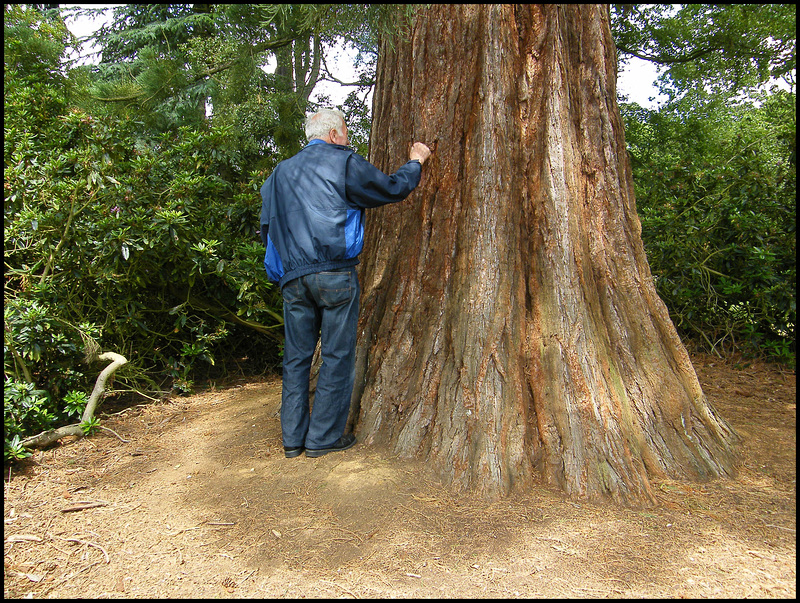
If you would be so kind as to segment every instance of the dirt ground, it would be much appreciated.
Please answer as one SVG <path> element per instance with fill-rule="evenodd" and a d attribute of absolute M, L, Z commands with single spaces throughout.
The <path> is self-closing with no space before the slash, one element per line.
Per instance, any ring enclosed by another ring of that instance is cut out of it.
<path fill-rule="evenodd" d="M 655 483 L 660 505 L 649 509 L 625 509 L 612 504 L 568 500 L 557 491 L 542 487 L 492 503 L 460 496 L 438 482 L 421 462 L 402 461 L 362 445 L 315 459 L 285 459 L 279 439 L 280 380 L 248 383 L 121 411 L 107 399 L 103 423 L 127 442 L 106 431 L 40 453 L 6 472 L 4 494 L 4 598 L 194 598 L 589 597 L 794 598 L 796 594 L 796 375 L 762 364 L 739 364 L 705 356 L 692 357 L 708 398 L 743 438 L 741 474 L 735 479 L 701 484 Z"/>

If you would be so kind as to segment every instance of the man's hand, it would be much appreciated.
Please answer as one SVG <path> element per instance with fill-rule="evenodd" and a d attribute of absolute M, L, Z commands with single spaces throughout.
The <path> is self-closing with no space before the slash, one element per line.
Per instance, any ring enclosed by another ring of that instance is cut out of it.
<path fill-rule="evenodd" d="M 409 160 L 419 160 L 420 164 L 424 164 L 424 163 L 428 158 L 431 154 L 430 148 L 424 144 L 420 142 L 415 142 L 412 146 L 409 155 Z"/>

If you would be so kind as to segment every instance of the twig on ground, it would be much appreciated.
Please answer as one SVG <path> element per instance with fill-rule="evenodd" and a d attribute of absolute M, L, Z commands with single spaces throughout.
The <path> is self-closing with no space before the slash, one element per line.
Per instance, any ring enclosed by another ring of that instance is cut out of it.
<path fill-rule="evenodd" d="M 131 441 L 123 438 L 113 430 L 107 427 L 101 426 L 103 425 L 98 425 L 97 427 L 106 431 L 110 432 L 118 438 L 121 442 L 125 443 L 129 443 Z"/>
<path fill-rule="evenodd" d="M 48 544 L 58 551 L 63 554 L 68 558 L 72 555 L 72 551 L 65 551 L 55 546 L 52 542 L 48 542 Z"/>
<path fill-rule="evenodd" d="M 759 518 L 761 522 L 766 526 L 764 527 L 769 527 L 796 533 L 796 529 L 780 526 L 773 524 L 769 524 L 765 522 L 764 521 L 764 520 Z"/>
<path fill-rule="evenodd" d="M 142 502 L 138 502 L 136 505 L 128 509 L 121 510 L 120 512 L 123 513 L 127 513 L 132 511 L 142 506 L 143 503 Z"/>
<path fill-rule="evenodd" d="M 765 524 L 766 527 L 772 527 L 778 529 L 789 531 L 795 533 L 796 533 L 796 529 L 789 528 L 772 524 Z"/>
<path fill-rule="evenodd" d="M 107 501 L 79 501 L 72 505 L 72 506 L 61 509 L 62 513 L 78 511 L 99 507 L 106 506 L 109 504 Z"/>
<path fill-rule="evenodd" d="M 6 543 L 23 542 L 41 542 L 42 538 L 34 535 L 26 534 L 15 534 L 8 537 L 5 541 Z"/>
<path fill-rule="evenodd" d="M 206 525 L 219 526 L 231 526 L 236 525 L 235 522 L 205 522 Z"/>
<path fill-rule="evenodd" d="M 180 529 L 174 532 L 164 532 L 162 533 L 166 536 L 170 536 L 171 537 L 176 536 L 184 532 L 192 530 L 200 529 L 202 526 L 194 526 L 196 527 L 192 527 Z"/>

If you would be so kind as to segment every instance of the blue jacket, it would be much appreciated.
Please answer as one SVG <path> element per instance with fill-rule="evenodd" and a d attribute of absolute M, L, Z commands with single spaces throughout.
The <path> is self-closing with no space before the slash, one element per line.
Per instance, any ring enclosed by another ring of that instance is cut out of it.
<path fill-rule="evenodd" d="M 403 200 L 417 187 L 421 177 L 421 164 L 416 160 L 407 161 L 394 175 L 387 176 L 350 148 L 314 139 L 296 155 L 279 163 L 262 187 L 261 237 L 266 247 L 264 263 L 269 279 L 283 286 L 291 280 L 307 274 L 356 265 L 363 246 L 363 210 Z"/>

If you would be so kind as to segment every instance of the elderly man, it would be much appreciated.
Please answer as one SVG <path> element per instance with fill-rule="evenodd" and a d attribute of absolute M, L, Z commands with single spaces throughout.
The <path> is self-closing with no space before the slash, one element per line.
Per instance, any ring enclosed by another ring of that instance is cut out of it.
<path fill-rule="evenodd" d="M 386 175 L 348 147 L 348 132 L 343 113 L 323 108 L 307 120 L 305 130 L 309 143 L 295 156 L 281 162 L 262 186 L 261 237 L 266 247 L 265 266 L 269 279 L 280 284 L 283 296 L 285 337 L 281 418 L 283 447 L 287 458 L 297 457 L 305 451 L 309 458 L 351 448 L 356 442 L 354 434 L 344 434 L 353 388 L 356 335 L 360 289 L 355 267 L 363 245 L 363 210 L 404 200 L 420 182 L 422 166 L 432 151 L 419 141 L 412 145 L 407 162 L 391 175 Z M 321 334 L 322 363 L 317 384 L 313 412 L 309 412 L 309 377 L 313 354 Z"/>

